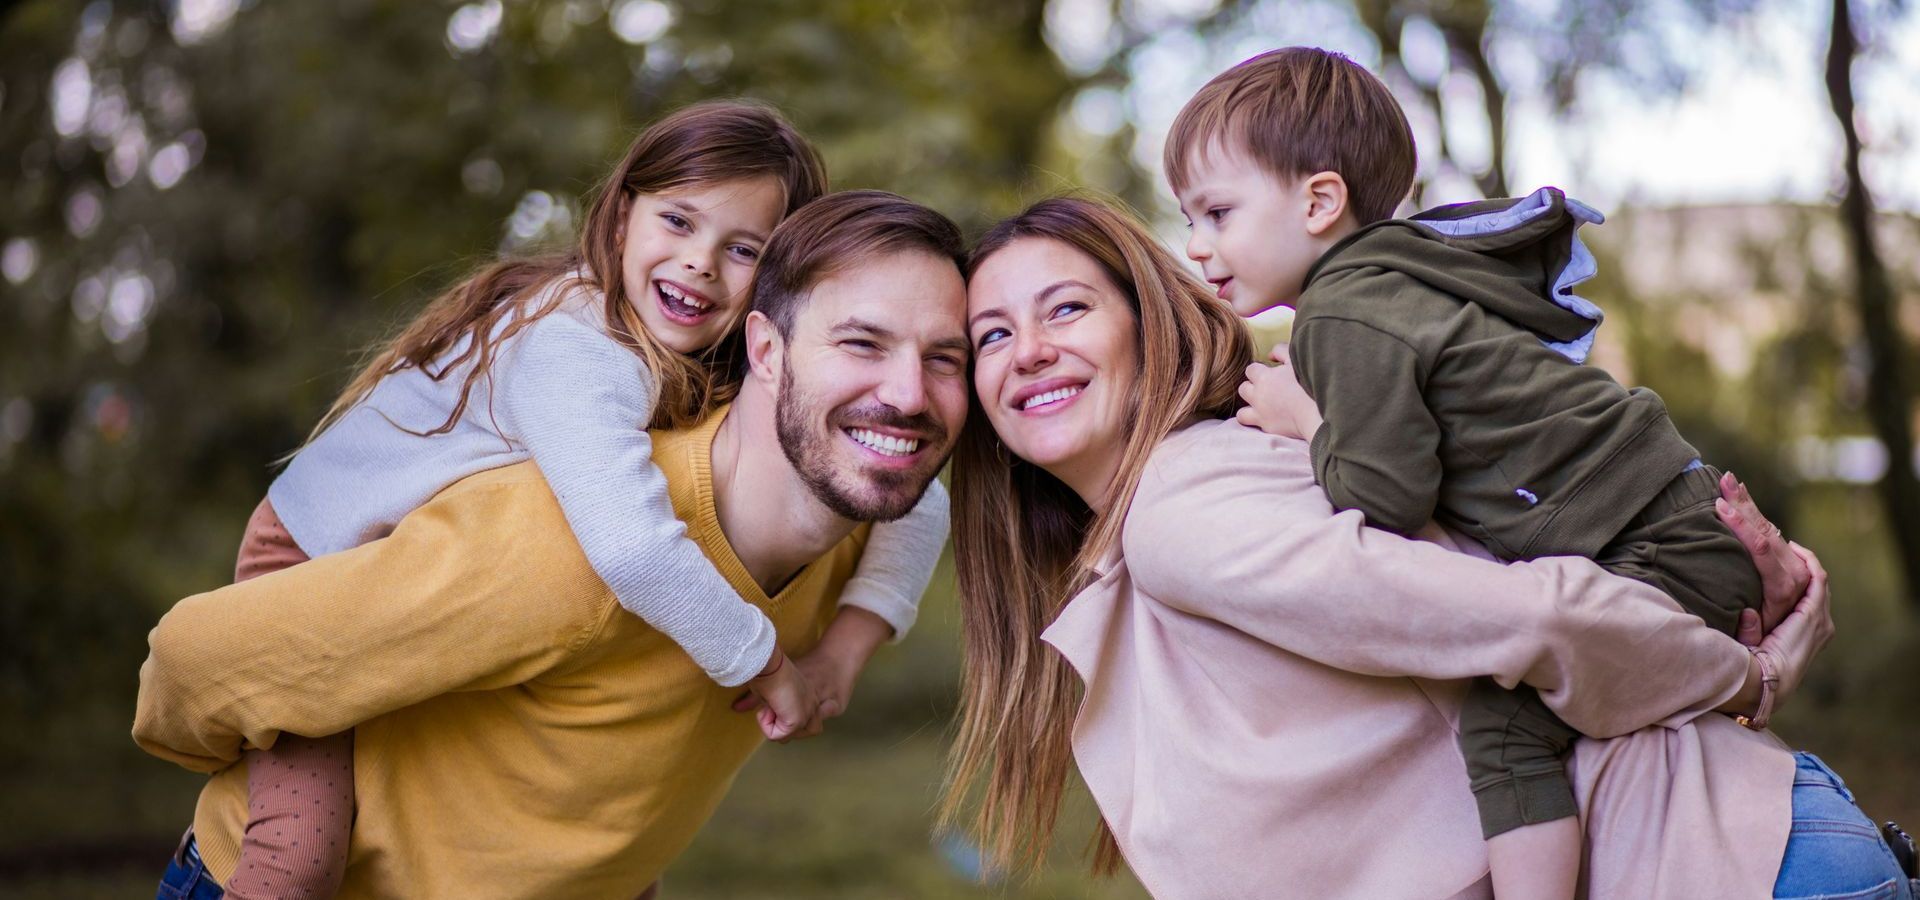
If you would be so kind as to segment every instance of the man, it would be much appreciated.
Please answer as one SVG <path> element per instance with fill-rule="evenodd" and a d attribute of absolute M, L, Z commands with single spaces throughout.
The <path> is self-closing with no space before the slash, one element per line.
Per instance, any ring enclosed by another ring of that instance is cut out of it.
<path fill-rule="evenodd" d="M 201 795 L 194 823 L 196 848 L 216 882 L 230 879 L 247 810 L 242 745 L 267 746 L 281 731 L 312 735 L 356 728 L 354 775 L 358 805 L 342 896 L 632 897 L 689 844 L 762 738 L 753 718 L 730 709 L 736 693 L 717 686 L 674 644 L 620 608 L 588 565 L 537 468 L 527 463 L 468 477 L 407 517 L 387 539 L 183 601 L 153 630 L 136 716 L 134 738 L 151 753 L 214 776 Z M 735 403 L 688 430 L 655 433 L 655 456 L 690 534 L 742 595 L 766 609 L 789 656 L 807 653 L 834 615 L 834 599 L 855 568 L 870 522 L 898 517 L 912 507 L 944 461 L 968 408 L 959 232 L 944 216 L 887 193 L 849 192 L 817 200 L 788 219 L 768 242 L 745 332 L 750 371 Z M 823 639 L 851 641 L 862 661 L 887 634 L 878 616 L 848 608 Z"/>

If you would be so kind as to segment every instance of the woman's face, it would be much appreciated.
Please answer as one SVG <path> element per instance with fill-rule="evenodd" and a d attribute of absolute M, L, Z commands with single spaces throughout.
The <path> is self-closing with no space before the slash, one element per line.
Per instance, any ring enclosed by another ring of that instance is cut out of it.
<path fill-rule="evenodd" d="M 725 337 L 744 316 L 747 290 L 762 249 L 784 210 L 784 190 L 776 178 L 765 176 L 634 195 L 626 203 L 620 232 L 624 291 L 648 331 L 663 344 L 678 353 L 695 354 L 712 346 Z"/>
<path fill-rule="evenodd" d="M 1047 238 L 1019 238 L 990 255 L 978 268 L 968 286 L 969 335 L 975 350 L 974 388 L 991 426 L 1012 453 L 1057 477 L 1091 505 L 1098 507 L 1120 461 L 1139 363 L 1136 317 L 1127 297 L 1094 259 L 1065 243 Z"/>

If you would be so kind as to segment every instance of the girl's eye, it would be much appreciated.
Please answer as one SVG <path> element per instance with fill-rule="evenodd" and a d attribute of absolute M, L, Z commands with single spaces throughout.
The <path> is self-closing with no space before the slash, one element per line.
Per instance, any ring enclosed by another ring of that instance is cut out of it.
<path fill-rule="evenodd" d="M 730 252 L 742 261 L 751 262 L 759 259 L 759 251 L 754 248 L 743 245 L 735 245 L 730 248 Z"/>
<path fill-rule="evenodd" d="M 996 342 L 1009 336 L 1009 332 L 1003 328 L 994 328 L 988 330 L 979 337 L 977 344 L 977 348 L 984 348 L 991 344 Z"/>
<path fill-rule="evenodd" d="M 661 218 L 675 229 L 686 230 L 690 228 L 690 222 L 684 217 L 672 212 L 661 213 Z"/>

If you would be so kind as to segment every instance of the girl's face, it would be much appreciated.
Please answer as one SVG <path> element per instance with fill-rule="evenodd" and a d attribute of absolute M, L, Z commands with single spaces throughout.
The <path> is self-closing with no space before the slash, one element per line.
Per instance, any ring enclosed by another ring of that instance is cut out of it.
<path fill-rule="evenodd" d="M 628 299 L 651 334 L 676 353 L 694 354 L 716 345 L 742 319 L 752 273 L 770 233 L 785 211 L 785 193 L 779 181 L 771 175 L 633 195 L 627 199 L 621 225 L 623 286 Z"/>
<path fill-rule="evenodd" d="M 974 387 L 983 410 L 1003 443 L 1015 455 L 1050 472 L 1097 509 L 1117 468 L 1124 445 L 1139 364 L 1136 316 L 1126 295 L 1091 257 L 1058 240 L 1030 237 L 1014 240 L 987 258 L 971 279 L 968 290 L 969 337 L 975 350 Z"/>

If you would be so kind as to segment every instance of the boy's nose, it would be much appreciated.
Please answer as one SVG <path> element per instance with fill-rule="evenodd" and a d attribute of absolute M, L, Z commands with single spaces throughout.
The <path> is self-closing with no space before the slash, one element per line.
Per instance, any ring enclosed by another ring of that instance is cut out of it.
<path fill-rule="evenodd" d="M 1188 258 L 1197 262 L 1202 262 L 1211 257 L 1211 250 L 1210 243 L 1204 239 L 1199 229 L 1195 228 L 1190 234 L 1185 247 L 1185 253 Z"/>

